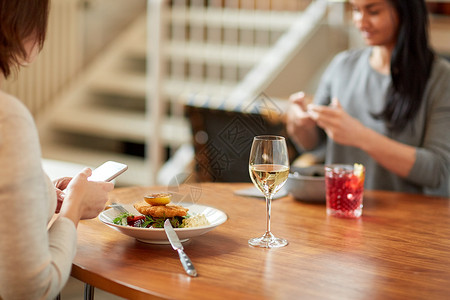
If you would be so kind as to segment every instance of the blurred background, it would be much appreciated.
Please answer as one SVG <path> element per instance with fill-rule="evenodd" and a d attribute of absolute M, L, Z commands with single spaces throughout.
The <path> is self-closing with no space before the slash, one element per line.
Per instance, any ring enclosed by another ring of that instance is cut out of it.
<path fill-rule="evenodd" d="M 227 181 L 249 179 L 245 162 L 248 158 L 247 150 L 252 135 L 269 130 L 282 134 L 284 106 L 290 94 L 300 90 L 313 95 L 324 68 L 338 51 L 363 45 L 351 22 L 351 11 L 346 1 L 304 0 L 53 0 L 47 42 L 38 60 L 6 83 L 6 90 L 23 100 L 35 117 L 41 138 L 43 156 L 47 162 L 57 163 L 66 172 L 83 165 L 94 167 L 107 160 L 116 160 L 129 164 L 129 170 L 117 179 L 117 186 L 166 184 L 188 180 Z M 429 1 L 431 42 L 436 51 L 443 56 L 450 56 L 450 1 Z M 243 169 L 245 175 L 230 177 L 223 174 L 233 169 L 233 163 Z M 299 154 L 292 148 L 292 160 Z M 238 135 L 242 128 L 247 131 L 246 135 Z M 270 117 L 270 112 L 276 112 L 276 117 Z"/>

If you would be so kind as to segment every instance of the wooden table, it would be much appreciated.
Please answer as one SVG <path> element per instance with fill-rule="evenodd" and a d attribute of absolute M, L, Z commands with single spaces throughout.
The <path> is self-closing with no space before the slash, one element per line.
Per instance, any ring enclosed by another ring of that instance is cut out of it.
<path fill-rule="evenodd" d="M 264 233 L 265 225 L 265 203 L 261 199 L 236 196 L 232 191 L 252 186 L 248 184 L 226 184 L 210 183 L 201 185 L 201 195 L 198 203 L 215 207 L 227 213 L 229 217 L 228 221 L 207 234 L 192 239 L 183 245 L 198 271 L 199 276 L 195 278 L 186 275 L 180 263 L 177 253 L 168 245 L 155 245 L 143 243 L 122 234 L 102 224 L 98 219 L 83 221 L 79 224 L 79 242 L 78 251 L 73 265 L 72 276 L 91 285 L 128 299 L 168 298 L 173 299 L 380 299 L 450 299 L 450 199 L 380 191 L 365 191 L 363 216 L 357 220 L 326 217 L 325 205 L 299 202 L 289 196 L 272 201 L 272 232 L 276 235 L 290 240 L 287 247 L 276 249 L 261 249 L 248 246 L 247 239 Z M 117 189 L 112 192 L 110 200 L 125 203 L 135 202 L 151 191 L 166 191 L 160 188 L 133 187 Z"/>

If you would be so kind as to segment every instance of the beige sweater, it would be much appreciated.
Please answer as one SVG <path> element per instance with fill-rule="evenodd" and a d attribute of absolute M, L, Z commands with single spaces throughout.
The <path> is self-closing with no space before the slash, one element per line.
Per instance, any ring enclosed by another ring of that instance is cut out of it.
<path fill-rule="evenodd" d="M 64 286 L 70 274 L 71 266 L 76 250 L 76 229 L 72 221 L 65 218 L 58 218 L 48 231 L 47 225 L 55 210 L 56 204 L 56 195 L 53 185 L 43 171 L 41 163 L 41 152 L 37 130 L 31 115 L 23 104 L 18 100 L 0 91 L 0 211 L 2 215 L 0 226 L 0 298 L 5 299 L 53 299 Z"/>

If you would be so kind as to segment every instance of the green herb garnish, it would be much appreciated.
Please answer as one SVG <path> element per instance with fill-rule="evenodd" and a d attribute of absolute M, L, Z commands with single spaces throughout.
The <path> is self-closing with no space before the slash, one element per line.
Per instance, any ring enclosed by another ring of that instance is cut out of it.
<path fill-rule="evenodd" d="M 127 221 L 127 217 L 132 215 L 128 213 L 124 213 L 117 216 L 117 217 L 113 219 L 113 223 L 117 225 L 121 225 L 125 226 L 128 225 Z"/>
<path fill-rule="evenodd" d="M 167 218 L 164 217 L 158 218 L 147 215 L 146 217 L 145 215 L 145 221 L 138 227 L 147 228 L 151 227 L 154 228 L 163 228 L 164 226 L 164 222 Z M 129 213 L 124 213 L 119 215 L 113 219 L 113 223 L 117 225 L 121 225 L 126 226 L 128 225 L 127 218 L 128 217 L 133 217 L 133 215 Z M 170 218 L 170 221 L 172 225 L 172 227 L 177 228 L 182 228 L 183 226 L 182 220 L 189 217 L 188 215 L 184 217 L 176 217 Z"/>

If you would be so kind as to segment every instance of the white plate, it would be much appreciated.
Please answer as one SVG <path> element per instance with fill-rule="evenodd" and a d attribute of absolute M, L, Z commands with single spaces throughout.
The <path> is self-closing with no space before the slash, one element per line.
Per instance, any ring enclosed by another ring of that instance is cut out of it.
<path fill-rule="evenodd" d="M 164 228 L 140 228 L 128 226 L 116 225 L 111 221 L 121 213 L 112 208 L 101 212 L 98 217 L 100 221 L 112 228 L 124 234 L 137 239 L 142 242 L 158 244 L 169 244 Z M 174 229 L 182 242 L 186 241 L 190 238 L 202 235 L 212 230 L 216 227 L 224 223 L 227 219 L 227 215 L 222 211 L 208 206 L 189 203 L 180 203 L 179 205 L 189 209 L 188 214 L 192 215 L 203 214 L 211 225 L 191 228 L 176 228 Z M 135 215 L 141 215 L 131 204 L 127 205 L 122 205 L 131 213 Z"/>

